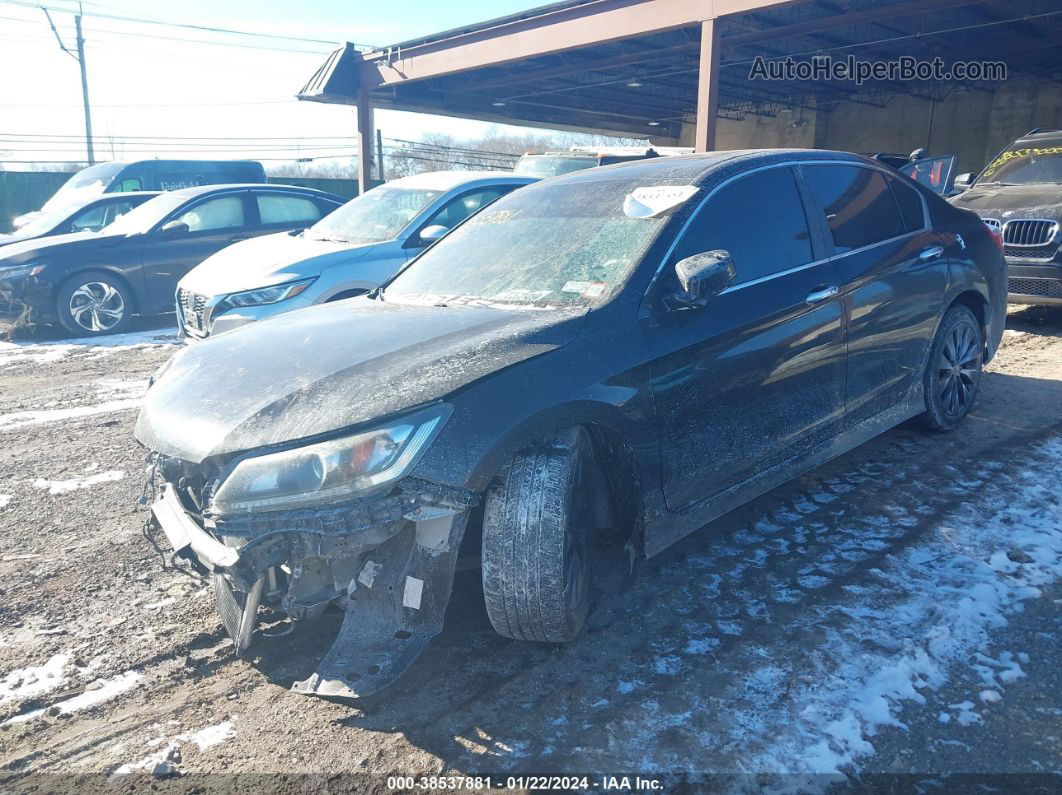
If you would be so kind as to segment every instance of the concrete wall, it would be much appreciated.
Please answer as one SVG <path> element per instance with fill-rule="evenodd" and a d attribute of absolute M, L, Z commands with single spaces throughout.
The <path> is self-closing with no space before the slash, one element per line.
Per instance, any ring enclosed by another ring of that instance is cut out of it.
<path fill-rule="evenodd" d="M 846 102 L 830 112 L 805 113 L 806 126 L 794 128 L 792 123 L 800 117 L 796 113 L 770 118 L 750 116 L 742 121 L 720 120 L 717 135 L 717 149 L 776 147 L 809 147 L 871 153 L 881 151 L 907 153 L 924 146 L 933 154 L 958 154 L 957 172 L 978 171 L 1007 144 L 1036 127 L 1062 128 L 1062 83 L 1013 79 L 993 93 L 974 91 L 961 94 L 953 92 L 942 102 L 936 103 L 908 96 L 898 96 L 883 109 Z M 687 125 L 683 137 L 692 146 L 692 125 Z"/>
<path fill-rule="evenodd" d="M 815 148 L 817 121 L 815 111 L 805 111 L 802 117 L 798 112 L 780 115 L 776 117 L 749 116 L 743 120 L 720 119 L 718 123 L 716 148 L 720 150 L 755 148 Z M 694 146 L 695 124 L 691 121 L 683 123 L 681 137 L 671 145 Z M 654 142 L 663 143 L 662 139 L 652 138 Z"/>

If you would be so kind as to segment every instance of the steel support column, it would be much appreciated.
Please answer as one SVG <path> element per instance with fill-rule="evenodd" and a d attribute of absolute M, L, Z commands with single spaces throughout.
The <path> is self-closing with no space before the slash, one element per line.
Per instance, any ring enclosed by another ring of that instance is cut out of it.
<path fill-rule="evenodd" d="M 357 92 L 356 102 L 357 124 L 358 164 L 359 196 L 372 187 L 372 173 L 374 138 L 373 126 L 373 113 L 368 91 L 361 90 Z"/>
<path fill-rule="evenodd" d="M 694 149 L 698 152 L 715 150 L 717 119 L 720 92 L 719 81 L 721 46 L 720 34 L 722 26 L 717 19 L 710 19 L 701 23 L 701 36 L 697 99 L 696 127 Z"/>

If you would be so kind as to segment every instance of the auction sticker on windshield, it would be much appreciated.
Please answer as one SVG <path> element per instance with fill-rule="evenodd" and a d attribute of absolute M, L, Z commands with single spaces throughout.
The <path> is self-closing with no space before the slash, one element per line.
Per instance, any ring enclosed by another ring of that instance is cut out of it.
<path fill-rule="evenodd" d="M 632 218 L 649 218 L 660 214 L 678 205 L 692 197 L 698 190 L 697 186 L 685 185 L 683 186 L 649 186 L 637 188 L 625 197 L 623 209 L 625 215 Z"/>
<path fill-rule="evenodd" d="M 562 288 L 562 292 L 569 293 L 577 293 L 583 296 L 594 298 L 602 295 L 608 286 L 606 282 L 576 281 L 568 281 Z"/>

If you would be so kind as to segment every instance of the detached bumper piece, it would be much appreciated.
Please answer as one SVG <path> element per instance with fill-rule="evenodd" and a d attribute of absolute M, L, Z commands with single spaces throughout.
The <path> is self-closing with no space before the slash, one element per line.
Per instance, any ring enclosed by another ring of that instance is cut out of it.
<path fill-rule="evenodd" d="M 281 609 L 293 621 L 315 618 L 332 605 L 345 611 L 337 639 L 310 677 L 291 686 L 294 692 L 327 697 L 357 698 L 377 692 L 401 676 L 440 630 L 451 593 L 455 566 L 469 511 L 478 502 L 478 495 L 409 479 L 390 497 L 318 510 L 262 513 L 241 521 L 201 522 L 185 507 L 173 483 L 164 483 L 151 511 L 176 554 L 192 560 L 213 573 L 218 611 L 241 656 L 250 648 L 261 602 Z"/>

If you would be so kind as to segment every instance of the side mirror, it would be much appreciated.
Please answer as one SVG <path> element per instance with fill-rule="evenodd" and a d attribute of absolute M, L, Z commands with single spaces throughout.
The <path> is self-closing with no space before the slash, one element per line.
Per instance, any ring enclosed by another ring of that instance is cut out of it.
<path fill-rule="evenodd" d="M 191 230 L 188 224 L 178 220 L 173 220 L 163 225 L 160 230 L 164 235 L 173 236 L 186 234 Z"/>
<path fill-rule="evenodd" d="M 971 185 L 973 181 L 973 174 L 968 172 L 957 176 L 954 180 L 952 194 L 959 193 L 968 189 Z"/>
<path fill-rule="evenodd" d="M 441 238 L 449 232 L 449 228 L 443 225 L 436 224 L 428 226 L 421 230 L 418 236 L 419 241 L 425 245 L 429 245 Z"/>
<path fill-rule="evenodd" d="M 727 250 L 714 250 L 680 260 L 675 266 L 675 270 L 681 290 L 673 297 L 678 308 L 693 308 L 703 306 L 709 298 L 719 294 L 729 286 L 736 274 L 733 260 Z"/>

